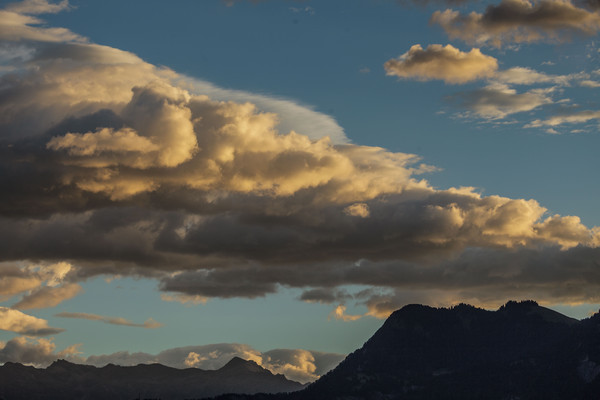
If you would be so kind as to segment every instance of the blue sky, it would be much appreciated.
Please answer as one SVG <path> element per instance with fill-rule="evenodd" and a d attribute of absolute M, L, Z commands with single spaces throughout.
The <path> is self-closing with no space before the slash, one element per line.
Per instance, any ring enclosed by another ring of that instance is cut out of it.
<path fill-rule="evenodd" d="M 88 363 L 157 361 L 176 366 L 216 367 L 232 355 L 250 355 L 267 367 L 302 381 L 313 379 L 368 338 L 392 310 L 413 302 L 445 307 L 462 301 L 493 309 L 509 299 L 531 298 L 580 319 L 598 308 L 599 187 L 597 182 L 600 67 L 597 39 L 600 23 L 596 2 L 585 0 L 430 1 L 426 6 L 408 1 L 238 1 L 50 2 L 31 0 L 20 3 L 2 2 L 0 113 L 3 178 L 0 287 L 5 323 L 0 334 L 2 361 L 18 360 L 40 366 L 59 356 Z"/>

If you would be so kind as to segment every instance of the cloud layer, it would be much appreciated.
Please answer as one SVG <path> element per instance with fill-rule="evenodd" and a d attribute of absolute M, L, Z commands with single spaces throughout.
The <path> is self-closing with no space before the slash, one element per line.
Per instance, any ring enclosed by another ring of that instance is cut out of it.
<path fill-rule="evenodd" d="M 155 279 L 168 300 L 204 302 L 207 298 L 261 297 L 285 287 L 303 289 L 305 300 L 338 303 L 334 317 L 351 320 L 342 301 L 356 301 L 367 306 L 371 315 L 382 316 L 388 305 L 420 292 L 448 301 L 497 302 L 536 291 L 538 299 L 596 301 L 595 261 L 600 240 L 599 229 L 586 227 L 576 216 L 551 215 L 535 200 L 480 195 L 474 188 L 435 189 L 422 176 L 436 169 L 422 164 L 416 155 L 348 143 L 333 120 L 306 108 L 301 115 L 311 116 L 316 132 L 282 131 L 281 114 L 291 124 L 300 104 L 220 90 L 145 62 L 129 52 L 90 43 L 71 32 L 40 26 L 41 22 L 27 14 L 3 10 L 0 38 L 19 55 L 8 60 L 10 68 L 0 75 L 0 258 L 8 263 L 0 269 L 0 292 L 23 297 L 14 307 L 24 309 L 59 303 L 78 294 L 78 282 L 97 275 L 145 276 Z M 432 45 L 424 49 L 418 46 L 387 65 L 389 74 L 458 83 L 494 76 L 503 81 L 459 97 L 479 115 L 493 119 L 534 109 L 551 102 L 551 88 L 518 92 L 506 85 L 559 79 L 527 70 L 497 71 L 497 61 L 475 49 L 464 53 L 451 46 Z M 28 327 L 5 323 L 14 332 L 43 332 L 43 322 L 30 320 Z M 371 292 L 342 294 L 347 285 L 371 286 Z M 579 283 L 567 295 L 561 290 L 567 278 Z M 77 316 L 112 323 L 119 320 L 90 314 Z M 13 319 L 28 320 L 16 310 L 3 310 Z M 545 269 L 550 261 L 554 272 L 550 280 Z M 495 258 L 513 260 L 505 264 L 494 264 Z M 24 268 L 34 259 L 38 269 Z M 337 140 L 323 135 L 330 130 Z"/>

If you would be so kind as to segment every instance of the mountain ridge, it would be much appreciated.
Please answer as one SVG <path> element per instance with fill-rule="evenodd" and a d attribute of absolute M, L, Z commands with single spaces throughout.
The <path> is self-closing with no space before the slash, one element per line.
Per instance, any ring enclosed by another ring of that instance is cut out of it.
<path fill-rule="evenodd" d="M 437 308 L 420 305 L 408 305 L 392 313 L 379 330 L 359 349 L 350 354 L 339 365 L 303 390 L 285 395 L 225 395 L 214 398 L 220 400 L 305 400 L 407 399 L 412 400 L 430 399 L 543 400 L 587 400 L 600 398 L 600 314 L 578 321 L 541 306 L 532 300 L 518 302 L 510 301 L 494 312 L 464 304 L 448 308 Z"/>
<path fill-rule="evenodd" d="M 46 399 L 73 399 L 80 398 L 90 400 L 103 399 L 130 400 L 135 398 L 188 399 L 212 396 L 234 391 L 241 393 L 274 392 L 287 392 L 302 389 L 305 385 L 286 379 L 283 375 L 275 374 L 253 362 L 235 357 L 218 370 L 204 370 L 196 368 L 179 369 L 158 364 L 139 364 L 135 366 L 120 366 L 113 364 L 108 364 L 102 367 L 72 363 L 63 359 L 56 360 L 45 369 L 8 362 L 0 367 L 0 400 Z"/>

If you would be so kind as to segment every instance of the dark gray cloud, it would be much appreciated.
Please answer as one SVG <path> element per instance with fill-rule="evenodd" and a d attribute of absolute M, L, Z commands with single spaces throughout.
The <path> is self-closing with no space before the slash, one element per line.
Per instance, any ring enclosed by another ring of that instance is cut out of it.
<path fill-rule="evenodd" d="M 503 0 L 497 5 L 489 5 L 483 13 L 473 12 L 465 15 L 453 10 L 437 11 L 432 15 L 431 22 L 440 25 L 452 39 L 460 39 L 473 44 L 482 44 L 487 43 L 499 47 L 505 44 L 534 42 L 546 40 L 555 41 L 561 41 L 568 40 L 573 34 L 586 35 L 595 35 L 600 29 L 600 15 L 586 8 L 579 7 L 568 0 L 542 0 L 538 1 L 522 0 Z"/>
<path fill-rule="evenodd" d="M 373 261 L 363 260 L 357 263 L 337 263 L 298 265 L 261 270 L 248 268 L 233 268 L 224 270 L 189 272 L 182 276 L 169 277 L 163 280 L 162 288 L 166 290 L 179 290 L 190 295 L 198 294 L 208 296 L 218 294 L 213 291 L 218 287 L 225 294 L 235 292 L 235 279 L 244 281 L 249 287 L 254 283 L 258 289 L 269 283 L 299 288 L 318 287 L 305 291 L 301 298 L 306 301 L 317 301 L 327 303 L 342 303 L 355 302 L 367 304 L 369 308 L 376 309 L 386 302 L 392 304 L 387 310 L 425 299 L 431 304 L 447 305 L 462 301 L 467 301 L 495 307 L 512 298 L 535 298 L 545 302 L 579 303 L 584 302 L 600 302 L 600 268 L 600 252 L 597 248 L 579 247 L 563 250 L 557 247 L 507 250 L 471 249 L 463 251 L 458 257 L 438 262 L 425 264 L 396 261 Z M 345 285 L 366 285 L 377 288 L 356 293 L 346 292 L 338 288 Z M 178 283 L 187 280 L 203 281 L 203 284 L 178 287 Z M 203 285 L 209 285 L 212 292 L 206 293 Z"/>
<path fill-rule="evenodd" d="M 78 353 L 77 346 L 71 346 L 61 351 L 57 352 L 56 347 L 52 340 L 46 339 L 35 339 L 20 336 L 12 339 L 5 343 L 0 343 L 0 363 L 13 362 L 28 365 L 33 365 L 39 367 L 48 365 L 59 358 L 66 359 L 71 359 Z"/>
<path fill-rule="evenodd" d="M 600 1 L 598 0 L 577 0 L 576 3 L 590 8 L 594 10 L 596 10 L 600 8 Z"/>

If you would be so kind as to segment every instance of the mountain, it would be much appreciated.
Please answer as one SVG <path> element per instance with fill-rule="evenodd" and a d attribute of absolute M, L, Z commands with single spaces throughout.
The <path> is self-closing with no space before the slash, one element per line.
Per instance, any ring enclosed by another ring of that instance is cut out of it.
<path fill-rule="evenodd" d="M 489 311 L 462 304 L 449 309 L 414 305 L 409 305 L 393 313 L 376 333 L 358 350 L 351 354 L 333 370 L 303 390 L 285 395 L 221 396 L 216 399 L 292 400 L 379 399 L 432 399 L 541 400 L 600 399 L 600 313 L 581 321 L 573 319 L 543 307 L 532 301 L 517 302 L 511 301 L 496 311 Z"/>
<path fill-rule="evenodd" d="M 177 369 L 157 364 L 123 367 L 109 364 L 102 368 L 86 365 L 74 364 L 60 359 L 44 370 L 9 362 L 0 367 L 0 399 L 6 400 L 63 399 L 110 400 L 157 399 L 191 399 L 217 395 L 223 393 L 289 392 L 303 388 L 302 384 L 288 380 L 282 374 L 275 375 L 252 361 L 246 361 L 236 357 L 219 370 Z"/>

